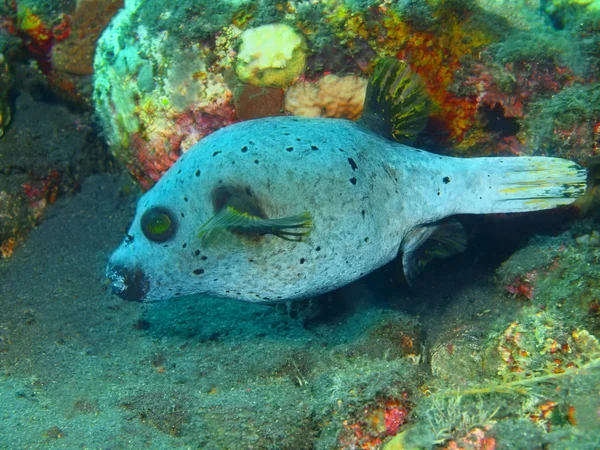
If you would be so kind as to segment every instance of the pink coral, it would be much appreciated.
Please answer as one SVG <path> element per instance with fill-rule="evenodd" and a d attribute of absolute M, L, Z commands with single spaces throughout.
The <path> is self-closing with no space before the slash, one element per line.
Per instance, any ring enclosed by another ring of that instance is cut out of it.
<path fill-rule="evenodd" d="M 509 293 L 513 295 L 518 299 L 525 299 L 530 300 L 533 298 L 534 288 L 534 284 L 537 277 L 537 270 L 532 270 L 534 271 L 529 272 L 522 276 L 518 277 L 509 285 L 505 286 L 505 290 Z"/>
<path fill-rule="evenodd" d="M 505 117 L 524 118 L 525 114 L 524 107 L 531 98 L 540 93 L 555 93 L 573 82 L 574 76 L 568 68 L 532 62 L 508 63 L 502 67 L 492 64 L 486 65 L 482 63 L 475 64 L 472 69 L 473 74 L 468 78 L 464 85 L 474 87 L 477 93 L 477 108 L 486 106 L 492 108 L 498 105 L 502 107 Z"/>
<path fill-rule="evenodd" d="M 175 126 L 168 133 L 158 130 L 154 130 L 145 134 L 135 133 L 130 137 L 131 143 L 132 155 L 127 165 L 132 174 L 136 177 L 144 189 L 149 189 L 178 158 L 182 152 L 184 152 L 204 137 L 219 129 L 235 122 L 235 111 L 230 101 L 218 100 L 202 107 L 193 107 L 181 113 L 174 114 L 170 119 Z"/>
<path fill-rule="evenodd" d="M 193 108 L 184 113 L 177 119 L 176 123 L 179 130 L 177 134 L 179 140 L 178 147 L 184 152 L 204 137 L 213 132 L 219 129 L 235 122 L 235 109 L 228 103 L 220 100 L 212 103 L 202 108 Z"/>
<path fill-rule="evenodd" d="M 340 445 L 344 448 L 350 448 L 373 449 L 379 448 L 383 441 L 386 437 L 396 435 L 399 431 L 402 425 L 406 423 L 409 410 L 408 412 L 407 402 L 391 398 L 386 400 L 380 400 L 377 404 L 364 407 L 361 414 L 352 420 L 345 420 L 343 423 L 345 429 L 342 433 L 339 438 Z"/>

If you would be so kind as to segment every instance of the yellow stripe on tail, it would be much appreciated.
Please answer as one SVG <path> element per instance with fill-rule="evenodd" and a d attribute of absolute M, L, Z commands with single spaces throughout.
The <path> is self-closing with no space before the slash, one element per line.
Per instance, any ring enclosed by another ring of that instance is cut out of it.
<path fill-rule="evenodd" d="M 520 212 L 550 209 L 558 206 L 571 204 L 580 197 L 585 194 L 587 186 L 587 170 L 569 160 L 547 157 L 515 157 L 513 158 L 480 158 L 479 161 L 486 160 L 493 168 L 486 174 L 493 194 L 487 199 L 492 201 L 492 212 Z M 482 180 L 486 182 L 485 175 Z"/>

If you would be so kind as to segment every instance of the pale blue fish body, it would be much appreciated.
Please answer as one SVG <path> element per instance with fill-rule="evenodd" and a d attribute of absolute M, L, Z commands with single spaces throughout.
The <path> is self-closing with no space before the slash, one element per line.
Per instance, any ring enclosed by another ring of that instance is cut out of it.
<path fill-rule="evenodd" d="M 124 241 L 111 257 L 107 271 L 116 292 L 126 298 L 137 300 L 160 300 L 182 295 L 203 294 L 255 302 L 272 302 L 315 296 L 345 285 L 378 268 L 404 252 L 405 267 L 412 265 L 410 256 L 431 234 L 441 220 L 455 214 L 530 211 L 572 203 L 585 189 L 585 170 L 570 161 L 553 158 L 484 158 L 462 159 L 440 156 L 390 141 L 348 120 L 274 117 L 233 124 L 208 136 L 185 153 L 151 190 L 140 199 L 133 222 Z M 312 229 L 303 241 L 290 241 L 271 234 L 250 237 L 223 229 L 226 238 L 206 239 L 199 237 L 200 228 L 217 212 L 213 200 L 215 190 L 222 187 L 233 188 L 253 198 L 268 218 L 286 217 L 308 212 L 312 215 Z M 140 223 L 145 212 L 157 206 L 169 211 L 177 229 L 165 242 L 153 242 L 143 234 Z"/>

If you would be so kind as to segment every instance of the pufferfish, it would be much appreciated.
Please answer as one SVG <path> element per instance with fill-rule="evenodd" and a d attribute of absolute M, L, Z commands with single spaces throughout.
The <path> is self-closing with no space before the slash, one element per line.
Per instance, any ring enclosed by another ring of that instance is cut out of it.
<path fill-rule="evenodd" d="M 586 170 L 569 160 L 547 157 L 504 157 L 456 158 L 429 153 L 408 145 L 423 128 L 428 116 L 429 103 L 423 81 L 402 61 L 386 58 L 378 63 L 368 85 L 363 116 L 357 122 L 341 119 L 284 116 L 251 120 L 227 126 L 211 134 L 187 151 L 139 201 L 133 222 L 120 246 L 112 254 L 106 271 L 115 292 L 124 299 L 142 301 L 162 300 L 184 295 L 201 294 L 254 302 L 274 302 L 317 296 L 352 282 L 383 265 L 402 253 L 403 270 L 410 283 L 430 258 L 450 256 L 466 248 L 465 232 L 453 215 L 521 212 L 548 209 L 572 203 L 586 191 Z"/>

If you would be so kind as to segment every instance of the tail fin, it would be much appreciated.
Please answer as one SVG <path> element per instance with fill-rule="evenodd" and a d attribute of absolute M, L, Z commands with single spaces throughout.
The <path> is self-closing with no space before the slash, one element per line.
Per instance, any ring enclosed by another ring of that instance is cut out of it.
<path fill-rule="evenodd" d="M 466 246 L 466 237 L 464 231 L 457 221 L 440 222 L 439 219 L 456 214 L 479 214 L 525 212 L 549 209 L 573 203 L 586 193 L 588 175 L 586 169 L 568 160 L 548 157 L 473 158 L 469 159 L 435 157 L 434 161 L 444 160 L 443 169 L 435 168 L 432 178 L 437 195 L 428 197 L 430 209 L 434 211 L 432 216 L 433 222 L 417 224 L 403 239 L 402 246 L 404 271 L 409 284 L 428 261 L 434 258 L 446 257 L 464 250 Z"/>
<path fill-rule="evenodd" d="M 475 158 L 470 161 L 479 181 L 479 188 L 472 194 L 476 197 L 471 199 L 471 206 L 466 208 L 468 213 L 496 213 L 523 212 L 549 209 L 573 203 L 586 192 L 587 184 L 587 170 L 572 161 L 558 158 L 546 157 L 513 157 L 511 158 Z"/>

